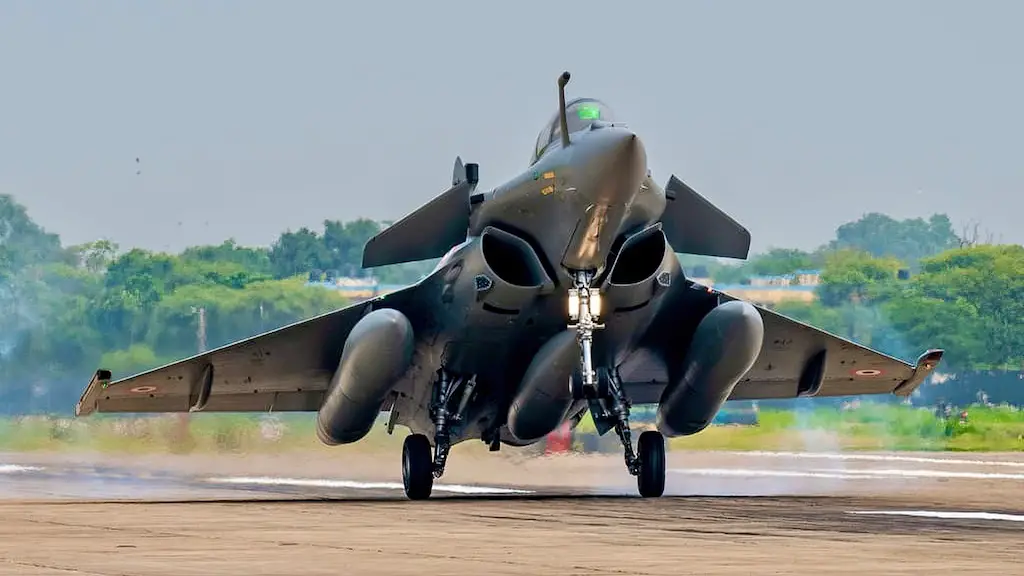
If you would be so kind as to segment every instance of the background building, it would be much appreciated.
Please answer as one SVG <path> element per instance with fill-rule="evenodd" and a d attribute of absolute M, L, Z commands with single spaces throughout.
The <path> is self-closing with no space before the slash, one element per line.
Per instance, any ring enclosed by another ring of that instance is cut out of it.
<path fill-rule="evenodd" d="M 810 302 L 816 300 L 816 289 L 820 282 L 820 270 L 799 270 L 791 274 L 768 276 L 757 276 L 750 278 L 749 282 L 734 284 L 716 284 L 712 278 L 693 278 L 693 280 L 734 296 L 761 305 L 768 306 L 773 305 L 786 301 Z"/>
<path fill-rule="evenodd" d="M 339 291 L 352 301 L 359 301 L 368 299 L 403 288 L 404 284 L 384 284 L 374 277 L 359 278 L 343 277 L 328 277 L 322 280 L 311 279 L 306 286 L 320 286 Z"/>

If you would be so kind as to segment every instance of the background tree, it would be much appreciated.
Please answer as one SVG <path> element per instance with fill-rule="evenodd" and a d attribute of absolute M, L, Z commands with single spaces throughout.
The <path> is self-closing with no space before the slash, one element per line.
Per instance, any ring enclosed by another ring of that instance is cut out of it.
<path fill-rule="evenodd" d="M 184 250 L 181 256 L 185 260 L 218 263 L 229 263 L 236 264 L 249 273 L 265 276 L 273 275 L 270 256 L 270 249 L 263 247 L 247 247 L 239 246 L 234 239 L 229 239 L 219 245 L 213 246 L 200 246 L 190 247 Z"/>
<path fill-rule="evenodd" d="M 327 253 L 328 261 L 322 263 L 325 268 L 337 270 L 344 276 L 357 277 L 371 276 L 371 271 L 362 269 L 362 251 L 366 243 L 382 229 L 380 224 L 368 219 L 362 218 L 346 223 L 335 220 L 325 220 L 324 227 L 323 243 Z"/>
<path fill-rule="evenodd" d="M 328 251 L 319 235 L 310 229 L 304 227 L 295 232 L 288 231 L 280 235 L 279 239 L 272 245 L 269 254 L 269 259 L 272 272 L 275 278 L 285 278 L 305 274 L 314 269 L 325 270 L 324 264 L 329 261 Z"/>
<path fill-rule="evenodd" d="M 47 232 L 30 219 L 25 208 L 14 200 L 12 196 L 4 194 L 0 196 L 0 280 L 6 279 L 31 265 L 60 261 L 65 258 L 58 235 Z"/>
<path fill-rule="evenodd" d="M 706 261 L 697 263 L 706 265 L 715 281 L 723 283 L 742 283 L 753 276 L 790 274 L 802 269 L 813 269 L 823 267 L 830 253 L 846 250 L 862 252 L 877 258 L 891 257 L 904 263 L 909 270 L 916 270 L 921 259 L 961 245 L 964 241 L 955 234 L 949 217 L 944 214 L 935 214 L 926 220 L 922 218 L 896 220 L 884 214 L 869 213 L 857 220 L 842 225 L 837 229 L 835 238 L 811 252 L 784 248 L 773 248 L 762 254 L 754 254 L 745 262 L 738 264 L 715 260 L 715 264 L 708 265 Z"/>
<path fill-rule="evenodd" d="M 841 225 L 836 232 L 836 238 L 828 244 L 832 250 L 853 249 L 866 252 L 874 257 L 883 257 L 890 256 L 907 263 L 915 269 L 919 260 L 959 245 L 959 240 L 947 215 L 943 214 L 936 214 L 925 220 L 921 218 L 907 219 L 900 221 L 879 213 L 869 213 L 856 221 Z"/>
<path fill-rule="evenodd" d="M 372 277 L 384 284 L 395 284 L 406 285 L 415 282 L 431 271 L 436 264 L 437 259 L 374 268 L 366 270 L 362 269 L 362 251 L 367 241 L 383 229 L 385 224 L 366 219 L 359 219 L 346 223 L 335 220 L 325 220 L 323 235 L 304 227 L 297 232 L 285 232 L 271 248 L 270 255 L 271 270 L 275 278 L 287 278 L 297 276 L 308 276 L 310 272 L 330 272 L 339 276 L 362 278 Z"/>
<path fill-rule="evenodd" d="M 895 292 L 882 308 L 891 320 L 894 329 L 918 346 L 930 345 L 947 348 L 949 366 L 958 367 L 1024 369 L 1024 247 L 1017 245 L 980 245 L 974 247 L 954 249 L 924 260 L 921 273 L 914 277 L 902 290 Z"/>
<path fill-rule="evenodd" d="M 827 306 L 836 306 L 846 303 L 865 303 L 874 296 L 879 296 L 881 291 L 888 287 L 897 279 L 898 271 L 904 265 L 898 259 L 890 257 L 877 258 L 864 251 L 845 249 L 827 254 L 825 265 L 820 274 L 820 283 L 818 289 L 818 295 L 822 303 Z"/>

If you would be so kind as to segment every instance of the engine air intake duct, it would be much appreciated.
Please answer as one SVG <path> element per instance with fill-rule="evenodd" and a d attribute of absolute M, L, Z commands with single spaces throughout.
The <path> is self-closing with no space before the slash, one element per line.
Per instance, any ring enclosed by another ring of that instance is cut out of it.
<path fill-rule="evenodd" d="M 487 228 L 483 233 L 481 239 L 481 252 L 487 265 L 497 278 L 511 286 L 535 288 L 544 284 L 547 277 L 539 260 L 531 246 L 524 239 L 495 228 Z"/>
<path fill-rule="evenodd" d="M 666 252 L 666 242 L 663 234 L 660 229 L 660 224 L 633 235 L 624 242 L 618 253 L 609 278 L 611 284 L 622 285 L 638 284 L 652 278 L 661 269 Z"/>
<path fill-rule="evenodd" d="M 610 268 L 601 288 L 605 296 L 610 311 L 624 312 L 643 307 L 661 290 L 667 287 L 660 284 L 657 279 L 660 272 L 674 272 L 678 267 L 674 254 L 670 250 L 659 222 L 628 237 L 617 250 Z"/>
<path fill-rule="evenodd" d="M 475 293 L 475 299 L 484 310 L 501 315 L 515 315 L 538 295 L 550 291 L 554 286 L 535 250 L 526 240 L 509 232 L 490 226 L 484 229 L 479 238 L 473 240 L 471 248 L 464 253 L 464 274 L 471 285 L 463 287 Z"/>

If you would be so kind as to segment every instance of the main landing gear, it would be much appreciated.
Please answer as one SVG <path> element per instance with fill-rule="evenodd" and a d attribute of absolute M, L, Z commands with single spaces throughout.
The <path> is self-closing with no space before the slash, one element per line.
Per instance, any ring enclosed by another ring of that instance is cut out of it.
<path fill-rule="evenodd" d="M 433 451 L 428 437 L 423 434 L 412 434 L 404 440 L 402 464 L 404 489 L 408 498 L 414 500 L 426 499 L 430 496 L 434 479 L 443 475 L 447 458 L 451 447 L 451 436 L 453 428 L 462 424 L 465 411 L 471 399 L 476 386 L 476 377 L 472 376 L 468 378 L 452 375 L 442 367 L 434 384 L 430 413 L 435 429 Z"/>
<path fill-rule="evenodd" d="M 665 438 L 657 431 L 645 431 L 638 437 L 637 448 L 634 452 L 629 421 L 630 402 L 624 391 L 617 373 L 606 369 L 595 370 L 593 366 L 593 336 L 595 331 L 605 326 L 598 323 L 601 311 L 600 293 L 590 287 L 593 277 L 592 272 L 576 272 L 573 287 L 569 292 L 568 310 L 571 323 L 568 327 L 576 330 L 580 351 L 579 377 L 570 377 L 570 389 L 575 400 L 587 399 L 599 436 L 614 428 L 623 446 L 626 467 L 637 479 L 639 492 L 642 497 L 658 497 L 663 494 L 665 482 Z"/>

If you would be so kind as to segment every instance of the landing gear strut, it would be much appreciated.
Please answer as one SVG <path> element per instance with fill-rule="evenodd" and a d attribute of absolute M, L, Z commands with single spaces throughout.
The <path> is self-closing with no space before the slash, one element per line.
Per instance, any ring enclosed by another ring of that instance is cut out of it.
<path fill-rule="evenodd" d="M 665 446 L 664 439 L 660 432 L 651 430 L 642 432 L 637 443 L 637 453 L 633 451 L 629 418 L 631 404 L 623 389 L 620 379 L 615 371 L 608 371 L 609 389 L 606 405 L 610 404 L 610 411 L 605 411 L 605 418 L 614 420 L 614 428 L 623 446 L 626 466 L 630 473 L 637 477 L 639 493 L 643 497 L 659 497 L 664 493 L 665 473 Z"/>
<path fill-rule="evenodd" d="M 573 280 L 573 287 L 568 290 L 568 311 L 570 322 L 568 328 L 576 330 L 577 338 L 580 348 L 580 370 L 583 387 L 596 388 L 598 380 L 593 365 L 592 353 L 594 331 L 605 327 L 598 323 L 601 305 L 601 299 L 599 291 L 590 287 L 594 276 L 591 271 L 577 271 Z"/>
<path fill-rule="evenodd" d="M 403 447 L 403 483 L 407 497 L 414 500 L 428 498 L 432 490 L 433 479 L 442 477 L 451 447 L 452 429 L 462 425 L 465 412 L 476 386 L 475 375 L 468 378 L 452 375 L 443 368 L 438 371 L 438 375 L 433 388 L 430 415 L 435 427 L 433 452 L 428 438 L 422 434 L 413 434 L 406 438 Z"/>
<path fill-rule="evenodd" d="M 665 443 L 664 438 L 660 432 L 652 430 L 641 432 L 634 452 L 629 419 L 631 403 L 624 391 L 620 378 L 614 370 L 599 369 L 597 390 L 602 393 L 588 395 L 590 408 L 598 433 L 602 435 L 613 428 L 623 447 L 625 464 L 628 471 L 637 478 L 639 492 L 642 497 L 660 497 L 664 491 L 666 470 Z M 587 389 L 577 385 L 575 389 L 587 393 Z"/>

